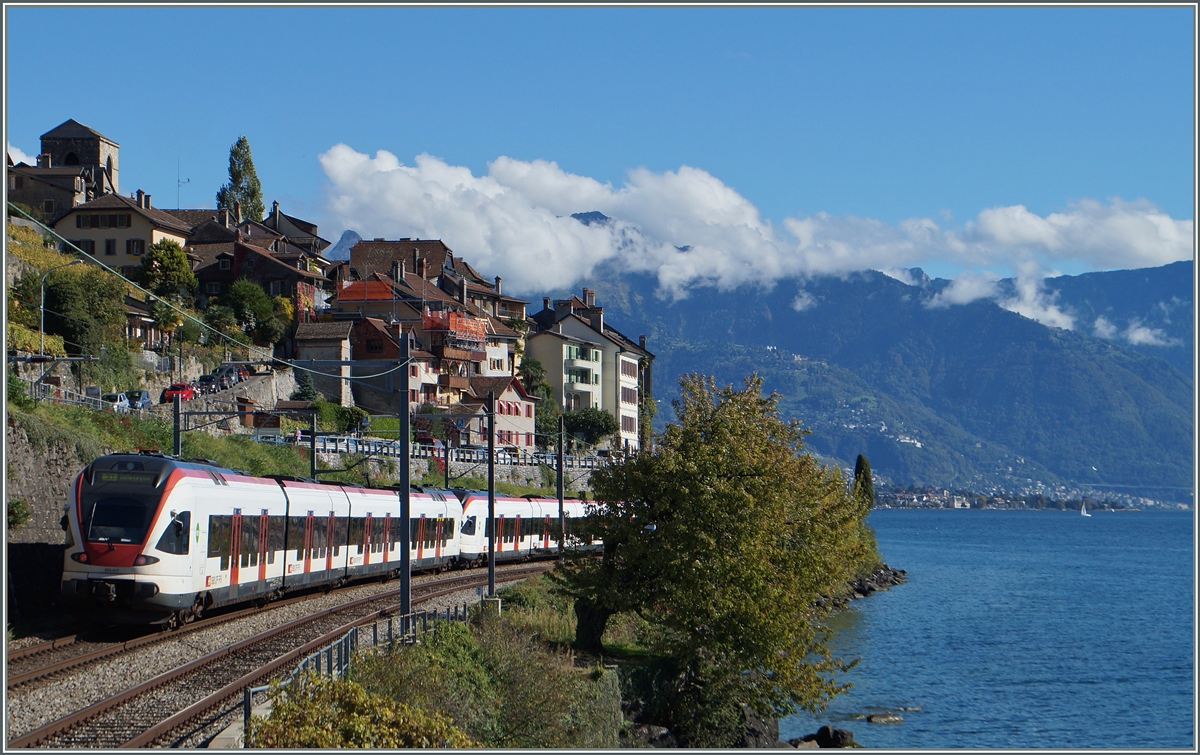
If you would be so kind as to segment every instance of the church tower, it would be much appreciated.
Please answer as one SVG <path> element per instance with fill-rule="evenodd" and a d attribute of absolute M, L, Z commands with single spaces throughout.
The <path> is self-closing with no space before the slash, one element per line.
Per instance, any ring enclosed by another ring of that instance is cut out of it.
<path fill-rule="evenodd" d="M 109 193 L 119 193 L 119 169 L 118 160 L 119 144 L 92 129 L 72 119 L 41 135 L 41 154 L 38 159 L 39 167 L 60 167 L 81 166 L 91 168 L 96 196 Z"/>

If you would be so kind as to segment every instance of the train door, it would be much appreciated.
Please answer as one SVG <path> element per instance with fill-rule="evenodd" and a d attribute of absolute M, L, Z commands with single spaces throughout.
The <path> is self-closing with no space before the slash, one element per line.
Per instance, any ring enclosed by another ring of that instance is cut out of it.
<path fill-rule="evenodd" d="M 324 553 L 326 561 L 325 568 L 327 572 L 331 572 L 333 563 L 333 547 L 335 535 L 335 515 L 334 511 L 330 511 L 327 519 L 326 526 L 325 546 L 322 549 Z"/>
<path fill-rule="evenodd" d="M 239 582 L 242 524 L 241 508 L 234 508 L 232 516 L 230 542 L 230 562 L 231 566 L 230 583 L 232 594 L 237 595 L 236 587 Z"/>
<path fill-rule="evenodd" d="M 440 560 L 442 553 L 443 531 L 444 519 L 440 516 L 436 519 L 435 540 L 435 558 Z"/>
<path fill-rule="evenodd" d="M 544 519 L 543 528 L 542 547 L 547 550 L 550 550 L 550 537 L 551 521 L 548 515 Z"/>
<path fill-rule="evenodd" d="M 262 509 L 259 520 L 258 549 L 259 553 L 258 568 L 258 581 L 265 581 L 266 577 L 267 558 L 269 526 L 269 517 L 267 509 Z"/>
<path fill-rule="evenodd" d="M 521 518 L 518 514 L 514 520 L 513 531 L 514 550 L 519 552 L 523 549 L 522 538 L 523 534 L 521 527 Z"/>
<path fill-rule="evenodd" d="M 426 515 L 422 514 L 419 519 L 417 525 L 417 532 L 415 542 L 417 549 L 417 557 L 418 561 L 423 558 L 423 554 L 425 542 Z"/>
<path fill-rule="evenodd" d="M 304 564 L 304 573 L 307 574 L 311 572 L 313 549 L 314 521 L 314 512 L 309 510 L 305 519 L 305 528 L 303 542 Z"/>
<path fill-rule="evenodd" d="M 384 518 L 383 537 L 383 561 L 386 565 L 390 560 L 391 538 L 391 516 L 389 512 Z"/>
<path fill-rule="evenodd" d="M 369 511 L 364 522 L 362 539 L 363 565 L 365 566 L 370 564 L 372 537 L 372 515 Z"/>
<path fill-rule="evenodd" d="M 497 519 L 495 529 L 495 549 L 497 553 L 502 552 L 504 543 L 506 539 L 505 517 L 501 514 Z"/>

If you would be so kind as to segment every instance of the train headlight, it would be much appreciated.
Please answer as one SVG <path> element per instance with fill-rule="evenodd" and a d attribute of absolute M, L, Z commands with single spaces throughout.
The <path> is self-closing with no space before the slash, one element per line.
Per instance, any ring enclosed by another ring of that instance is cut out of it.
<path fill-rule="evenodd" d="M 80 563 L 88 563 L 89 560 L 86 552 L 80 552 L 71 554 L 70 557 L 73 560 Z"/>
<path fill-rule="evenodd" d="M 153 564 L 159 561 L 157 557 L 140 554 L 134 559 L 133 566 L 143 566 Z"/>

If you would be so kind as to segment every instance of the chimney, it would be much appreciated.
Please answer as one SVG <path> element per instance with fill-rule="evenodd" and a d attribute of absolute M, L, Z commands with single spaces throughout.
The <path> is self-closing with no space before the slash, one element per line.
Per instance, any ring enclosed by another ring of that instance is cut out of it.
<path fill-rule="evenodd" d="M 138 189 L 136 193 L 136 202 L 138 207 L 141 208 L 144 206 L 144 193 L 142 189 Z"/>
<path fill-rule="evenodd" d="M 646 335 L 639 335 L 639 345 L 642 350 L 646 350 Z"/>
<path fill-rule="evenodd" d="M 420 262 L 420 275 L 422 279 L 427 278 L 428 268 L 427 259 L 421 257 Z"/>
<path fill-rule="evenodd" d="M 593 329 L 603 334 L 603 308 L 594 308 L 588 311 L 588 319 Z"/>
<path fill-rule="evenodd" d="M 278 201 L 273 201 L 272 215 L 277 215 L 279 211 L 279 205 Z M 278 218 L 276 218 L 276 230 L 278 230 Z"/>
<path fill-rule="evenodd" d="M 550 297 L 543 297 L 543 307 L 546 311 L 550 309 Z"/>
<path fill-rule="evenodd" d="M 497 296 L 502 295 L 502 291 L 501 284 L 502 280 L 501 276 L 495 276 L 495 288 Z"/>
<path fill-rule="evenodd" d="M 595 292 L 593 289 L 583 288 L 583 296 L 584 302 L 587 307 L 593 307 L 595 302 Z"/>
<path fill-rule="evenodd" d="M 405 261 L 401 260 L 398 263 L 398 268 L 399 276 L 398 280 L 402 282 L 405 280 L 406 272 L 406 265 Z"/>
<path fill-rule="evenodd" d="M 52 168 L 52 158 L 50 153 L 40 153 L 36 159 L 37 167 L 42 168 Z"/>
<path fill-rule="evenodd" d="M 242 222 L 242 214 L 241 210 L 240 201 L 235 201 L 234 206 L 234 215 L 239 226 Z"/>
<path fill-rule="evenodd" d="M 460 286 L 459 290 L 461 303 L 465 307 L 467 303 L 467 283 L 465 277 L 460 280 Z"/>
<path fill-rule="evenodd" d="M 424 265 L 418 263 L 419 258 L 419 254 L 418 249 L 414 247 L 412 250 L 413 256 L 413 264 L 414 272 L 419 272 L 424 277 L 425 272 Z"/>
<path fill-rule="evenodd" d="M 147 192 L 144 196 L 144 209 L 151 209 L 151 195 Z"/>

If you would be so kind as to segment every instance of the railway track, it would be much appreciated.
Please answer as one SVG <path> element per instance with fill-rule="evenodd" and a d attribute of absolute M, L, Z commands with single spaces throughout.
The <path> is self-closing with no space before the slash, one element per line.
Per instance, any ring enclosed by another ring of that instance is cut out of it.
<path fill-rule="evenodd" d="M 352 601 L 302 617 L 202 657 L 7 742 L 8 748 L 39 747 L 128 748 L 150 746 L 178 746 L 192 739 L 237 708 L 243 688 L 289 673 L 299 659 L 343 634 L 347 629 L 394 613 L 398 589 Z M 413 586 L 413 605 L 441 596 L 488 583 L 486 572 L 442 579 Z M 540 564 L 513 568 L 496 574 L 505 581 L 520 579 L 553 568 L 553 561 Z"/>

